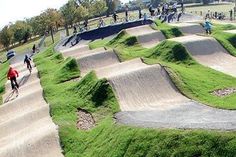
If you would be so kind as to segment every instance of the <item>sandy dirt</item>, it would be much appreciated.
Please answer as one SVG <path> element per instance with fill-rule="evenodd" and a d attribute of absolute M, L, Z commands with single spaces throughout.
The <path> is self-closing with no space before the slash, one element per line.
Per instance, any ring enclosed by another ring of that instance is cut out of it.
<path fill-rule="evenodd" d="M 132 28 L 126 29 L 126 32 L 132 36 L 136 36 L 138 40 L 138 41 L 142 46 L 146 48 L 150 48 L 156 46 L 160 41 L 165 40 L 165 38 L 163 34 L 162 33 L 162 32 L 152 29 L 149 25 L 143 25 L 145 26 L 140 26 Z"/>
<path fill-rule="evenodd" d="M 16 93 L 12 93 L 9 82 L 7 83 L 6 87 L 6 92 L 3 97 L 3 99 L 5 102 L 0 108 L 0 157 L 5 157 L 62 157 L 62 151 L 60 147 L 58 134 L 57 127 L 53 122 L 49 114 L 49 105 L 45 101 L 43 97 L 43 91 L 37 73 L 38 73 L 36 68 L 34 68 L 31 75 L 29 75 L 29 72 L 26 68 L 26 66 L 20 63 L 16 63 L 18 64 L 11 65 L 21 72 L 18 81 L 20 84 L 19 95 L 20 96 L 16 97 Z"/>
<path fill-rule="evenodd" d="M 236 68 L 235 70 L 236 64 L 236 58 L 230 55 L 214 38 L 194 35 L 189 35 L 191 36 L 187 36 L 170 39 L 171 40 L 179 42 L 183 44 L 194 58 L 201 64 L 205 65 L 214 69 L 225 73 L 234 76 L 236 76 Z"/>
<path fill-rule="evenodd" d="M 184 35 L 197 34 L 203 34 L 205 32 L 203 27 L 199 24 L 195 23 L 172 23 L 174 24 L 170 24 L 170 25 L 178 27 Z"/>

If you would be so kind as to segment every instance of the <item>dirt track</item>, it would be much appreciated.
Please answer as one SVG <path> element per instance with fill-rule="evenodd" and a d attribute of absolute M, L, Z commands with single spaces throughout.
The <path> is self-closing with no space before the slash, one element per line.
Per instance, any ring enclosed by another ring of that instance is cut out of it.
<path fill-rule="evenodd" d="M 201 34 L 205 32 L 203 28 L 200 24 L 194 23 L 172 23 L 174 24 L 170 24 L 170 25 L 178 27 L 184 35 L 197 34 Z"/>
<path fill-rule="evenodd" d="M 210 37 L 206 37 L 194 35 L 189 35 L 191 36 L 187 36 L 170 39 L 171 40 L 179 42 L 183 44 L 194 58 L 201 64 L 205 65 L 214 69 L 233 76 L 236 76 L 236 71 L 235 66 L 236 68 L 236 58 L 230 55 L 214 38 Z"/>
<path fill-rule="evenodd" d="M 7 83 L 6 88 L 6 94 L 4 94 L 3 99 L 5 102 L 0 108 L 0 156 L 3 157 L 56 157 L 62 157 L 59 141 L 57 126 L 53 122 L 49 114 L 49 105 L 45 101 L 42 95 L 43 91 L 41 87 L 36 68 L 34 68 L 31 75 L 30 75 L 24 64 L 15 64 L 11 66 L 13 66 L 20 71 L 20 77 L 17 82 L 20 82 L 20 93 L 18 97 L 14 94 L 12 95 L 9 82 Z"/>
<path fill-rule="evenodd" d="M 152 47 L 157 45 L 160 41 L 165 40 L 165 38 L 161 31 L 154 30 L 148 25 L 143 25 L 145 26 L 140 26 L 132 28 L 126 29 L 126 32 L 132 36 L 136 36 L 138 40 L 138 41 L 143 47 L 148 48 Z"/>

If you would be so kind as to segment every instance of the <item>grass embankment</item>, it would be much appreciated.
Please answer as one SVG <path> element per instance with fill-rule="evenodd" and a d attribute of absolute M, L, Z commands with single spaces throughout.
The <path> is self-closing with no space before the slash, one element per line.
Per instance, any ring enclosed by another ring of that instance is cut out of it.
<path fill-rule="evenodd" d="M 228 96 L 223 97 L 219 97 L 212 94 L 213 90 L 222 89 L 230 87 L 236 87 L 236 80 L 235 78 L 212 69 L 199 64 L 193 59 L 191 57 L 185 48 L 179 43 L 171 41 L 164 41 L 157 45 L 156 47 L 149 49 L 142 48 L 138 43 L 136 37 L 132 37 L 123 31 L 115 38 L 109 42 L 105 44 L 105 47 L 111 48 L 115 49 L 119 56 L 123 61 L 138 57 L 149 58 L 145 59 L 147 63 L 151 64 L 159 62 L 164 65 L 169 67 L 169 69 L 172 73 L 172 79 L 183 94 L 192 99 L 196 100 L 214 107 L 222 108 L 227 109 L 236 109 L 236 103 L 235 105 L 236 98 L 236 94 L 232 94 Z"/>
<path fill-rule="evenodd" d="M 5 90 L 5 84 L 7 80 L 7 74 L 9 66 L 9 62 L 4 62 L 6 63 L 0 64 L 0 105 L 1 105 L 3 100 L 2 99 L 2 95 L 4 94 Z"/>
<path fill-rule="evenodd" d="M 171 156 L 176 157 L 181 156 L 234 156 L 236 153 L 236 134 L 233 132 L 225 132 L 227 133 L 213 131 L 189 130 L 154 129 L 148 129 L 117 125 L 113 121 L 112 117 L 115 112 L 119 111 L 119 107 L 111 88 L 105 79 L 99 81 L 93 72 L 85 76 L 81 81 L 77 82 L 70 81 L 64 82 L 60 82 L 56 81 L 62 77 L 57 75 L 58 71 L 64 68 L 68 60 L 64 60 L 50 48 L 46 51 L 36 56 L 35 61 L 39 71 L 44 92 L 44 96 L 49 103 L 51 108 L 51 112 L 54 122 L 59 125 L 59 132 L 64 153 L 66 157 L 101 157 L 99 156 L 107 157 L 114 156 L 119 157 L 126 156 L 139 157 L 144 156 L 151 157 L 155 156 L 164 157 Z M 96 127 L 89 131 L 84 131 L 76 129 L 77 115 L 77 108 L 82 108 L 92 113 L 97 122 Z M 76 66 L 74 64 L 72 70 L 63 71 L 66 76 L 70 76 L 70 73 L 80 73 Z M 175 62 L 181 62 L 173 58 L 169 59 L 163 54 L 163 58 Z M 188 62 L 192 59 L 186 56 L 184 60 Z M 161 56 L 157 53 L 151 57 Z M 67 77 L 67 81 L 74 77 Z"/>
<path fill-rule="evenodd" d="M 236 26 L 232 25 L 229 24 L 225 25 L 214 24 L 213 31 L 213 32 L 212 36 L 227 50 L 231 55 L 236 56 L 236 34 L 235 34 L 224 32 L 225 30 L 229 30 L 236 29 Z"/>

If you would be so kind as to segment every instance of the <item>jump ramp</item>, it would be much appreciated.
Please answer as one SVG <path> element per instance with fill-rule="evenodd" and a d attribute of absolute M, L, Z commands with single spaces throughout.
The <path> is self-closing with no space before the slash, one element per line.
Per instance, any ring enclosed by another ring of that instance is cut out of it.
<path fill-rule="evenodd" d="M 203 27 L 199 24 L 195 23 L 171 23 L 173 24 L 169 24 L 171 25 L 179 28 L 183 34 L 187 35 L 196 34 L 203 34 L 205 32 Z"/>
<path fill-rule="evenodd" d="M 104 50 L 102 51 L 95 52 L 93 53 L 89 52 L 84 54 L 77 57 L 75 57 L 80 67 L 80 68 L 82 75 L 83 75 L 92 70 L 103 67 L 118 63 L 120 62 L 117 56 L 113 50 Z M 93 51 L 92 49 L 91 51 Z"/>
<path fill-rule="evenodd" d="M 122 112 L 116 113 L 116 118 L 118 122 L 125 124 L 137 126 L 159 128 L 196 128 L 209 129 L 236 130 L 236 111 L 231 111 L 212 108 L 201 104 L 191 100 L 182 95 L 174 85 L 171 80 L 168 74 L 162 66 L 158 65 L 145 65 L 139 58 L 131 61 L 115 64 L 95 70 L 96 73 L 99 78 L 107 78 L 114 90 L 119 102 L 120 106 Z"/>
<path fill-rule="evenodd" d="M 13 67 L 20 70 L 20 77 L 17 82 L 20 82 L 19 97 L 18 95 L 17 99 L 15 94 L 11 92 L 10 85 L 11 84 L 7 83 L 6 93 L 4 94 L 3 99 L 5 102 L 0 108 L 0 156 L 3 157 L 56 157 L 63 157 L 59 142 L 59 138 L 58 134 L 57 127 L 53 122 L 49 114 L 49 105 L 45 101 L 43 97 L 43 89 L 41 88 L 40 81 L 37 74 L 38 73 L 36 68 L 33 68 L 32 74 L 30 76 L 27 68 L 22 64 L 14 64 Z M 22 79 L 24 83 L 22 85 Z"/>
<path fill-rule="evenodd" d="M 127 29 L 126 30 L 127 33 L 133 36 L 136 36 L 138 40 L 138 41 L 142 46 L 146 48 L 150 48 L 156 46 L 160 41 L 165 40 L 165 36 L 163 35 L 161 31 L 158 31 L 153 29 L 148 25 L 143 25 L 145 26 L 140 26 Z"/>
<path fill-rule="evenodd" d="M 236 69 L 235 71 L 236 65 L 236 58 L 230 55 L 214 38 L 210 37 L 206 37 L 194 35 L 189 35 L 191 36 L 177 37 L 179 38 L 168 39 L 170 40 L 182 43 L 187 49 L 194 59 L 196 59 L 199 63 L 212 68 L 214 69 L 233 76 L 236 76 Z"/>

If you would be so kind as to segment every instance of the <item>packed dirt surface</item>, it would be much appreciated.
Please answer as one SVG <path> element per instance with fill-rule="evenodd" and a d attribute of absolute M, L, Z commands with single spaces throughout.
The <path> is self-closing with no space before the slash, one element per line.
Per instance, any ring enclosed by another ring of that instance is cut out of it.
<path fill-rule="evenodd" d="M 112 66 L 109 67 L 109 71 L 107 67 L 106 70 L 109 74 L 102 72 L 98 70 L 97 74 L 101 79 L 103 73 L 103 76 L 107 77 L 110 83 L 114 89 L 117 95 L 119 101 L 120 107 L 122 111 L 135 111 L 154 110 L 157 108 L 163 108 L 163 109 L 182 104 L 183 104 L 189 101 L 180 94 L 173 84 L 169 80 L 168 76 L 165 70 L 159 65 L 148 66 L 140 61 L 136 60 L 134 61 L 126 62 L 116 65 L 116 67 Z M 118 73 L 117 69 L 119 68 Z"/>
<path fill-rule="evenodd" d="M 148 48 L 156 46 L 160 41 L 165 40 L 165 36 L 162 33 L 162 32 L 152 29 L 149 25 L 143 25 L 145 26 L 140 26 L 132 28 L 126 29 L 126 32 L 132 36 L 136 36 L 138 40 L 138 41 L 143 47 Z"/>
<path fill-rule="evenodd" d="M 113 51 L 114 50 L 104 50 L 100 52 L 89 53 L 82 55 L 78 57 L 76 57 L 78 64 L 79 64 L 82 75 L 86 74 L 87 73 L 91 70 L 92 70 L 103 67 L 110 65 L 115 64 L 120 62 L 117 56 Z M 90 50 L 93 51 L 97 51 L 95 50 Z"/>
<path fill-rule="evenodd" d="M 83 130 L 89 130 L 93 128 L 94 126 L 95 128 L 95 122 L 91 114 L 83 110 L 81 110 L 79 109 L 77 113 L 78 120 L 77 123 L 77 128 Z"/>
<path fill-rule="evenodd" d="M 69 57 L 68 56 L 82 52 L 87 51 L 89 50 L 89 46 L 87 45 L 77 45 L 68 49 L 63 50 L 59 51 L 63 54 L 63 56 Z"/>
<path fill-rule="evenodd" d="M 38 77 L 38 72 L 36 68 L 33 68 L 31 75 L 23 63 L 17 63 L 11 66 L 15 67 L 19 72 L 20 77 L 18 79 L 19 85 L 20 83 L 19 95 L 20 96 L 16 97 L 16 93 L 12 93 L 9 81 L 7 82 L 6 87 L 6 92 L 3 97 L 4 103 L 0 108 L 0 156 L 3 157 L 56 157 L 62 157 L 62 151 L 60 147 L 58 132 L 57 127 L 53 122 L 49 114 L 49 105 L 45 101 L 43 97 L 43 89 L 41 88 L 40 81 Z"/>
<path fill-rule="evenodd" d="M 236 76 L 236 68 L 235 70 L 236 64 L 236 58 L 230 55 L 214 38 L 210 37 L 206 37 L 194 35 L 190 35 L 188 36 L 181 37 L 170 39 L 171 40 L 176 41 L 182 43 L 187 49 L 192 56 L 194 58 L 201 64 L 205 65 L 214 69 L 233 76 Z"/>
<path fill-rule="evenodd" d="M 169 24 L 171 25 L 179 28 L 183 34 L 187 35 L 194 34 L 201 34 L 205 32 L 203 28 L 200 24 L 194 23 L 172 23 L 174 24 Z"/>
<path fill-rule="evenodd" d="M 225 31 L 225 32 L 233 34 L 236 34 L 236 30 L 227 30 L 229 31 Z"/>
<path fill-rule="evenodd" d="M 174 85 L 165 69 L 159 65 L 146 65 L 139 59 L 129 61 L 98 69 L 95 72 L 99 78 L 107 78 L 114 90 L 119 102 L 122 112 L 116 114 L 116 118 L 119 123 L 127 124 L 137 126 L 159 128 L 197 128 L 208 129 L 231 130 L 236 130 L 236 111 L 230 111 L 212 108 L 201 104 L 189 99 L 182 95 Z"/>

